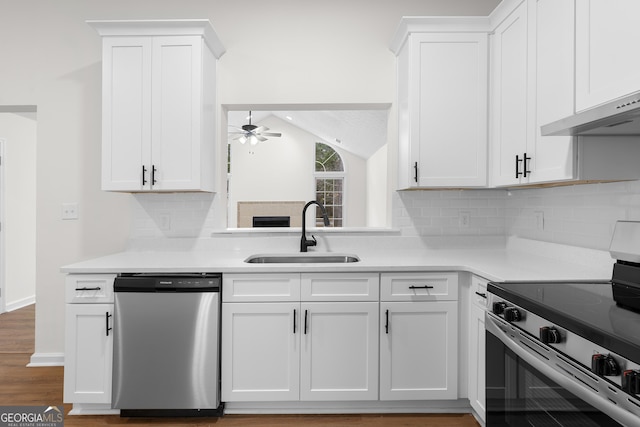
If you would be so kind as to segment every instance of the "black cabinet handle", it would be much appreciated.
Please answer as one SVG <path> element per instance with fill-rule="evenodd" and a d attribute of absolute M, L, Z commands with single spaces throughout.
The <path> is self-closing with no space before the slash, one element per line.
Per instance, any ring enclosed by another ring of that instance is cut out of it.
<path fill-rule="evenodd" d="M 147 184 L 146 175 L 147 170 L 145 166 L 143 164 L 142 166 L 142 185 L 143 187 Z"/>
<path fill-rule="evenodd" d="M 156 184 L 157 182 L 156 177 L 157 167 L 156 169 L 155 165 L 152 165 L 151 180 L 151 184 L 152 186 Z"/>
<path fill-rule="evenodd" d="M 428 285 L 420 286 L 416 286 L 412 285 L 408 287 L 410 288 L 408 289 L 431 289 L 435 287 L 433 286 Z"/>
<path fill-rule="evenodd" d="M 414 180 L 417 184 L 418 182 L 418 162 L 415 162 L 414 165 Z"/>
<path fill-rule="evenodd" d="M 294 309 L 293 312 L 293 332 L 295 335 L 296 331 L 296 309 Z"/>
<path fill-rule="evenodd" d="M 523 159 L 520 159 L 518 154 L 517 156 L 516 154 L 515 172 L 516 170 L 515 175 L 516 179 L 520 177 L 523 173 L 519 171 L 520 167 L 520 162 L 523 162 Z"/>
<path fill-rule="evenodd" d="M 307 334 L 308 326 L 308 310 L 305 310 L 304 328 L 304 332 L 305 336 Z"/>
<path fill-rule="evenodd" d="M 527 168 L 529 168 L 528 161 L 531 160 L 531 157 L 528 157 L 526 151 L 524 154 L 524 170 L 523 175 L 525 178 L 532 172 Z"/>
<path fill-rule="evenodd" d="M 389 332 L 389 310 L 386 310 L 385 314 L 386 316 L 385 329 L 385 333 L 388 334 Z"/>
<path fill-rule="evenodd" d="M 486 299 L 487 297 L 486 293 L 481 293 L 476 291 L 475 294 L 481 297 Z"/>
<path fill-rule="evenodd" d="M 105 313 L 106 327 L 106 336 L 109 336 L 109 331 L 113 330 L 112 329 L 110 326 L 109 321 L 110 317 L 112 317 L 112 315 L 108 312 Z"/>
<path fill-rule="evenodd" d="M 87 287 L 83 287 L 81 288 L 75 288 L 76 291 L 96 291 L 101 290 L 101 287 L 93 287 L 91 288 Z"/>

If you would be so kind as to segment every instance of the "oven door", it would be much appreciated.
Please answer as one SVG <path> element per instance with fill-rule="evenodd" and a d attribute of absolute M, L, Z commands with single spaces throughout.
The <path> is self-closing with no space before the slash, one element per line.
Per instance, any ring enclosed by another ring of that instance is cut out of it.
<path fill-rule="evenodd" d="M 583 427 L 640 426 L 640 408 L 633 408 L 636 404 L 622 391 L 613 389 L 605 380 L 594 375 L 590 371 L 549 347 L 544 345 L 492 313 L 486 313 L 486 392 L 487 426 L 536 426 L 578 426 Z"/>

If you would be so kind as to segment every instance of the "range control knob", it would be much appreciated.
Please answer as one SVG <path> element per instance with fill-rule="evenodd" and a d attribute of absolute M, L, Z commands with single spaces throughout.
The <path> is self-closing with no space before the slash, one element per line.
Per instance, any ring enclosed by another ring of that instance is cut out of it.
<path fill-rule="evenodd" d="M 553 327 L 549 327 L 545 326 L 540 328 L 539 335 L 541 341 L 545 344 L 556 344 L 561 342 L 561 337 L 560 333 L 557 329 Z"/>
<path fill-rule="evenodd" d="M 509 322 L 516 322 L 522 320 L 522 315 L 519 309 L 513 307 L 509 307 L 504 310 L 504 318 Z"/>
<path fill-rule="evenodd" d="M 495 302 L 493 303 L 492 312 L 497 315 L 503 314 L 507 306 L 508 305 L 504 302 Z"/>
<path fill-rule="evenodd" d="M 622 374 L 622 387 L 624 391 L 630 394 L 640 394 L 640 371 L 634 370 L 625 370 Z"/>
<path fill-rule="evenodd" d="M 620 369 L 618 364 L 613 357 L 609 355 L 597 354 L 593 354 L 592 357 L 591 371 L 597 375 L 604 376 L 616 376 L 621 374 Z"/>

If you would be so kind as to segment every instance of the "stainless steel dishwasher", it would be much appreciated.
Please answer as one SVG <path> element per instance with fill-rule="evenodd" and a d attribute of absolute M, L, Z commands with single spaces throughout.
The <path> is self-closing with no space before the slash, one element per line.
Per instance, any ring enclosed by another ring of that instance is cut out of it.
<path fill-rule="evenodd" d="M 220 300 L 221 274 L 186 274 L 172 275 L 130 274 L 117 277 L 114 284 L 115 298 L 114 325 L 114 347 L 112 407 L 121 410 L 121 416 L 222 416 L 222 407 L 220 403 L 219 358 Z"/>

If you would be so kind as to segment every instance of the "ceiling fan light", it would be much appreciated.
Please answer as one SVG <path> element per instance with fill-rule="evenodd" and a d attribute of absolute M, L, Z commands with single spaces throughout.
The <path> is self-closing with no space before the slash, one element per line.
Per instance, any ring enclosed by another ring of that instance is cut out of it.
<path fill-rule="evenodd" d="M 241 144 L 245 144 L 247 142 L 247 138 L 245 136 L 241 136 L 238 140 Z"/>
<path fill-rule="evenodd" d="M 254 135 L 252 135 L 249 137 L 249 141 L 251 145 L 256 145 L 258 142 L 258 138 Z"/>

